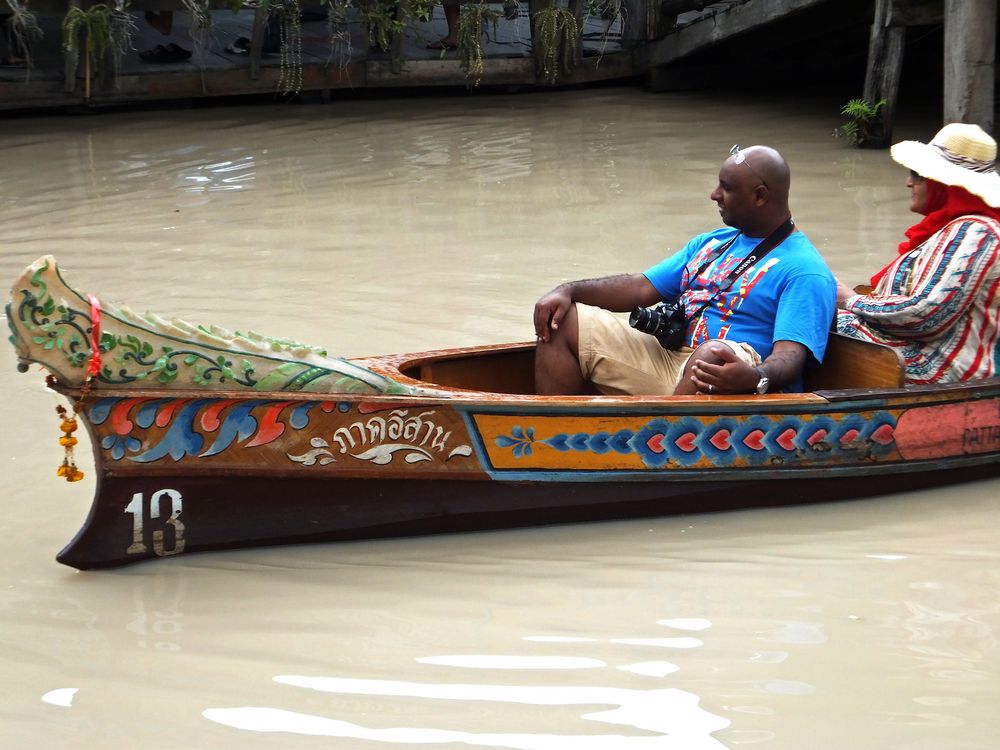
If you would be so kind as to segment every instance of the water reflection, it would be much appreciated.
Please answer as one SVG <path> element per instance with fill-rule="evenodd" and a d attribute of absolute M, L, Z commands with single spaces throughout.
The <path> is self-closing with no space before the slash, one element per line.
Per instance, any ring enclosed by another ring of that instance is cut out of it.
<path fill-rule="evenodd" d="M 241 154 L 237 150 L 227 159 L 206 164 L 194 165 L 180 171 L 175 186 L 188 193 L 220 192 L 249 189 L 255 187 L 256 169 L 256 162 L 253 155 Z M 222 155 L 212 154 L 213 159 L 218 159 Z"/>
<path fill-rule="evenodd" d="M 167 652 L 180 651 L 184 629 L 182 607 L 185 597 L 186 579 L 174 572 L 164 572 L 149 578 L 140 579 L 132 590 L 132 617 L 125 625 L 126 630 L 135 636 L 135 645 L 142 649 L 153 649 Z"/>
<path fill-rule="evenodd" d="M 224 725 L 255 731 L 348 737 L 406 744 L 433 742 L 461 742 L 496 747 L 550 750 L 557 748 L 681 748 L 691 749 L 723 747 L 710 733 L 729 727 L 729 721 L 700 707 L 698 695 L 676 688 L 639 689 L 608 687 L 552 685 L 512 685 L 436 683 L 393 680 L 281 675 L 274 677 L 275 683 L 332 694 L 450 701 L 527 704 L 534 706 L 583 706 L 608 705 L 614 708 L 578 714 L 580 719 L 630 727 L 640 731 L 656 733 L 655 737 L 614 735 L 531 733 L 477 733 L 435 728 L 372 728 L 336 719 L 270 708 L 247 707 L 207 709 L 203 716 Z M 592 657 L 535 655 L 457 654 L 417 657 L 419 664 L 469 669 L 558 671 L 607 668 L 607 662 Z M 704 642 L 693 638 L 610 638 L 607 643 L 640 647 L 697 648 Z M 661 660 L 618 665 L 619 670 L 644 677 L 662 678 L 679 671 L 679 666 Z M 707 629 L 712 624 L 704 618 L 675 618 L 659 622 L 684 629 Z M 544 643 L 597 643 L 600 639 L 547 636 L 526 636 L 523 640 Z M 802 693 L 806 690 L 774 681 L 769 692 Z"/>
<path fill-rule="evenodd" d="M 664 661 L 650 661 L 617 666 L 620 670 L 639 675 L 654 677 L 663 677 L 673 673 L 679 670 L 678 666 L 672 663 Z"/>
<path fill-rule="evenodd" d="M 280 732 L 303 735 L 344 737 L 400 744 L 462 742 L 481 746 L 533 750 L 674 750 L 716 750 L 726 747 L 710 734 L 725 728 L 731 722 L 701 709 L 697 695 L 673 688 L 646 690 L 598 687 L 523 686 L 464 684 L 439 684 L 294 675 L 280 675 L 273 678 L 276 683 L 333 694 L 526 704 L 538 706 L 582 706 L 609 705 L 615 708 L 579 714 L 579 718 L 654 732 L 658 736 L 626 736 L 614 734 L 489 733 L 413 727 L 371 728 L 350 722 L 298 712 L 262 707 L 212 708 L 202 712 L 206 719 L 234 728 L 258 732 Z"/>
<path fill-rule="evenodd" d="M 448 655 L 442 656 L 418 657 L 417 661 L 424 664 L 482 669 L 534 670 L 539 669 L 587 669 L 605 667 L 606 663 L 600 660 L 580 657 L 487 655 Z"/>
<path fill-rule="evenodd" d="M 53 690 L 46 693 L 41 697 L 42 701 L 49 704 L 62 707 L 70 707 L 79 688 L 66 687 Z"/>

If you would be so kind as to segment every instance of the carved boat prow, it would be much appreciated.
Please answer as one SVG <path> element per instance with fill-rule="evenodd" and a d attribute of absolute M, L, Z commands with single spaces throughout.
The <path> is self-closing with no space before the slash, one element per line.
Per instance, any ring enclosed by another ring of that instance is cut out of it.
<path fill-rule="evenodd" d="M 312 346 L 139 315 L 76 291 L 65 283 L 52 257 L 31 265 L 14 285 L 7 315 L 20 364 L 37 362 L 47 369 L 89 430 L 98 480 L 93 505 L 81 530 L 56 559 L 83 570 L 194 551 L 645 515 L 686 513 L 867 496 L 1000 474 L 1000 379 L 942 386 L 903 387 L 900 360 L 890 349 L 832 337 L 823 367 L 808 377 L 809 393 L 703 397 L 540 396 L 533 391 L 534 343 L 512 344 L 340 360 Z"/>
<path fill-rule="evenodd" d="M 159 389 L 278 391 L 321 393 L 419 393 L 421 389 L 402 385 L 347 360 L 328 356 L 324 350 L 287 340 L 267 337 L 251 331 L 236 333 L 214 326 L 196 326 L 177 319 L 167 320 L 151 312 L 139 315 L 123 305 L 117 306 L 73 289 L 65 280 L 52 256 L 44 256 L 28 267 L 13 285 L 7 312 L 12 342 L 22 365 L 34 362 L 46 367 L 65 388 L 82 388 L 97 349 L 102 363 L 96 376 L 99 386 L 125 391 Z"/>

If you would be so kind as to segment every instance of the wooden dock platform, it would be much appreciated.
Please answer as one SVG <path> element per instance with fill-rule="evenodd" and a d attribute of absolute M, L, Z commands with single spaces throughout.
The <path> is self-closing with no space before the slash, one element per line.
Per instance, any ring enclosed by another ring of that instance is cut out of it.
<path fill-rule="evenodd" d="M 255 94 L 286 95 L 295 92 L 316 92 L 350 89 L 450 86 L 548 86 L 538 69 L 532 48 L 528 3 L 521 3 L 515 19 L 502 18 L 494 28 L 489 27 L 483 38 L 484 67 L 477 81 L 471 80 L 456 51 L 427 50 L 427 45 L 446 36 L 447 28 L 440 5 L 428 21 L 413 20 L 404 30 L 392 51 L 370 45 L 360 17 L 352 12 L 345 27 L 347 34 L 332 41 L 328 20 L 307 15 L 301 24 L 301 70 L 291 70 L 279 50 L 262 52 L 257 61 L 251 54 L 231 54 L 225 50 L 240 37 L 252 39 L 260 10 L 212 10 L 208 34 L 196 42 L 198 34 L 191 34 L 191 16 L 183 10 L 175 10 L 172 33 L 165 37 L 145 23 L 142 12 L 132 13 L 136 29 L 117 76 L 108 70 L 92 80 L 88 91 L 85 67 L 79 64 L 73 81 L 67 86 L 61 44 L 60 15 L 38 14 L 44 37 L 35 45 L 33 69 L 0 66 L 0 110 L 80 105 L 103 106 L 147 101 Z M 584 17 L 581 56 L 572 72 L 559 76 L 559 86 L 634 77 L 633 55 L 622 46 L 622 18 L 611 19 Z M 171 42 L 193 53 L 188 61 L 167 63 L 145 62 L 140 53 Z M 283 78 L 295 76 L 292 87 Z"/>
<path fill-rule="evenodd" d="M 440 87 L 518 87 L 569 86 L 642 77 L 653 90 L 699 86 L 700 72 L 688 61 L 715 57 L 701 68 L 713 69 L 714 84 L 727 76 L 736 81 L 754 71 L 764 78 L 775 65 L 792 67 L 812 56 L 812 64 L 830 63 L 831 53 L 850 27 L 869 36 L 863 97 L 874 101 L 884 98 L 885 139 L 890 137 L 908 26 L 944 27 L 945 121 L 975 122 L 993 131 L 997 0 L 605 0 L 507 0 L 508 6 L 483 0 L 474 7 L 505 11 L 481 34 L 482 69 L 470 72 L 459 50 L 435 51 L 426 46 L 448 33 L 441 5 L 424 21 L 411 15 L 414 0 L 349 0 L 346 21 L 333 27 L 322 16 L 331 5 L 300 6 L 301 0 L 159 0 L 144 0 L 142 9 L 122 0 L 133 35 L 113 71 L 112 54 L 104 55 L 102 71 L 66 59 L 61 25 L 69 13 L 112 7 L 92 0 L 0 0 L 0 23 L 28 8 L 42 35 L 32 43 L 33 65 L 29 68 L 0 66 L 0 110 L 58 107 L 96 107 L 165 100 L 256 94 L 283 96 L 305 92 L 326 96 L 337 90 Z M 532 18 L 553 7 L 575 18 L 580 40 L 557 74 L 543 70 L 541 45 L 533 41 Z M 278 23 L 264 4 L 305 11 L 291 44 L 265 46 L 265 26 Z M 359 4 L 365 2 L 396 14 L 397 30 L 383 48 L 371 45 Z M 191 51 L 190 59 L 167 63 L 147 62 L 141 52 L 170 43 Z M 145 22 L 144 11 L 173 10 L 173 29 L 165 37 Z M 208 23 L 193 32 L 189 7 L 203 7 Z M 235 54 L 226 50 L 240 37 L 254 40 L 249 54 Z M 779 59 L 778 51 L 795 46 L 799 59 Z M 0 39 L 0 55 L 11 53 L 10 32 Z M 235 1 L 239 11 L 226 8 Z"/>

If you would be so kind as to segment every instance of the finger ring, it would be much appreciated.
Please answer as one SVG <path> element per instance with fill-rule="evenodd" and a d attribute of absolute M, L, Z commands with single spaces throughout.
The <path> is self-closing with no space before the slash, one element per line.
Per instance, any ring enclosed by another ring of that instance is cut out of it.
<path fill-rule="evenodd" d="M 711 383 L 708 387 L 708 391 L 710 394 L 714 392 L 714 385 L 712 384 Z"/>

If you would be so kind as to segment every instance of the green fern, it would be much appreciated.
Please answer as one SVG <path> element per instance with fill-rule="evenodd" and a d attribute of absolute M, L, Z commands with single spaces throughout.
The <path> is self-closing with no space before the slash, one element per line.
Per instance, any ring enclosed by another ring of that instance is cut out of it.
<path fill-rule="evenodd" d="M 85 9 L 78 6 L 71 7 L 64 18 L 62 26 L 63 34 L 63 51 L 72 68 L 75 69 L 80 59 L 80 46 L 82 37 L 84 45 L 86 63 L 89 71 L 100 72 L 101 64 L 112 45 L 112 33 L 111 9 L 106 4 L 98 4 Z"/>
<path fill-rule="evenodd" d="M 883 99 L 873 105 L 861 98 L 848 100 L 841 110 L 841 114 L 848 116 L 851 120 L 839 127 L 839 133 L 846 137 L 853 145 L 858 146 L 864 145 L 869 138 L 869 131 L 879 123 L 880 118 L 879 111 L 886 105 L 887 100 Z"/>

